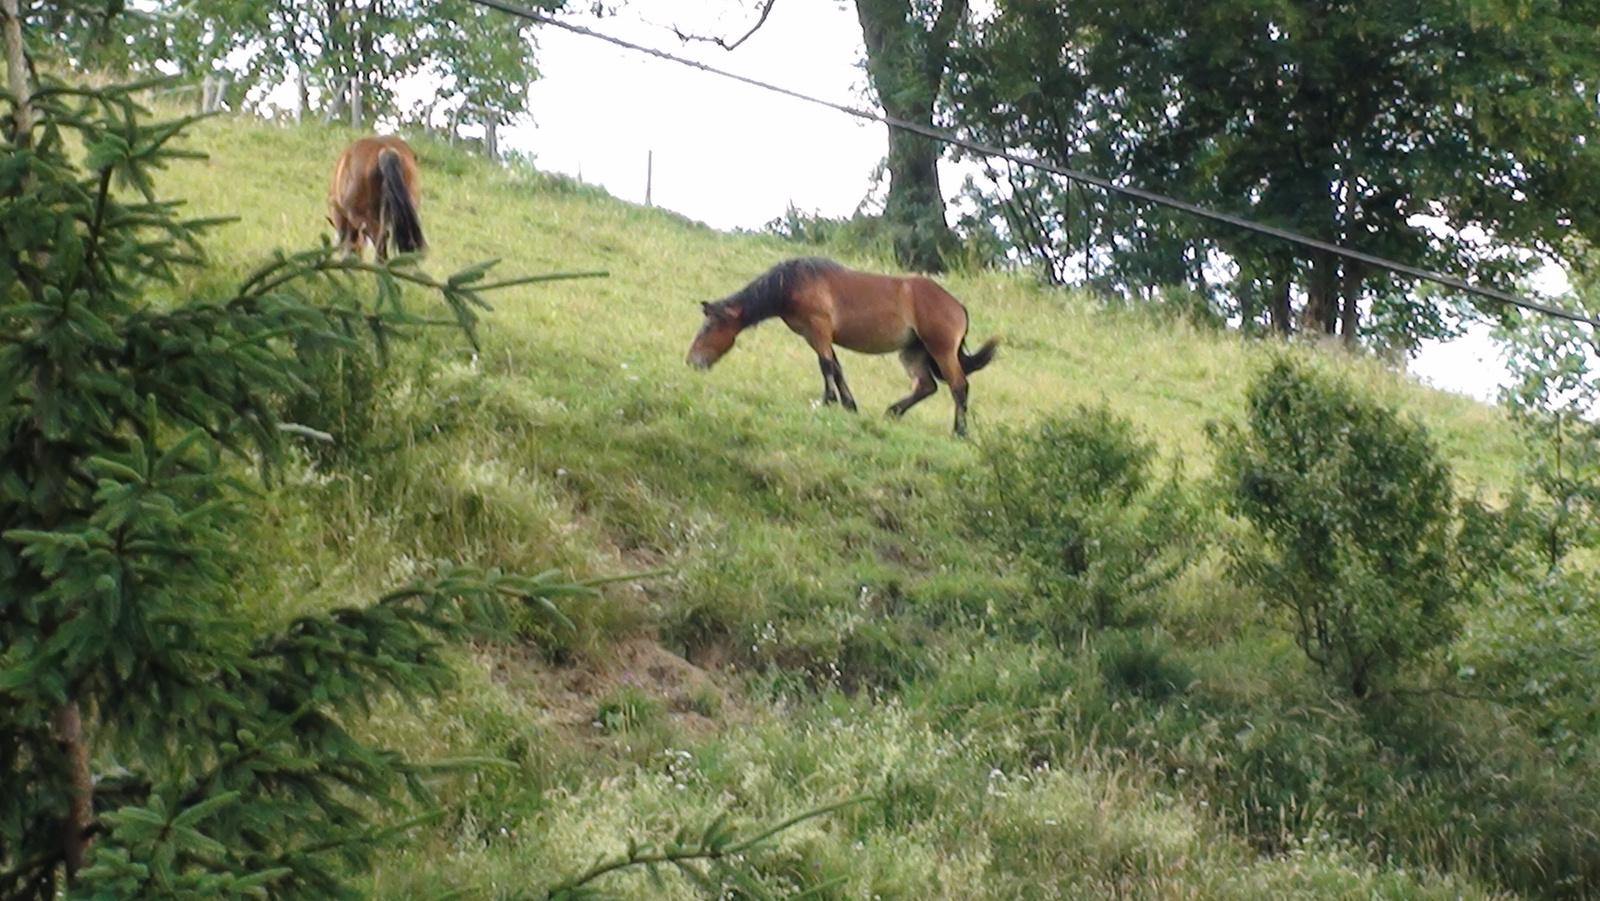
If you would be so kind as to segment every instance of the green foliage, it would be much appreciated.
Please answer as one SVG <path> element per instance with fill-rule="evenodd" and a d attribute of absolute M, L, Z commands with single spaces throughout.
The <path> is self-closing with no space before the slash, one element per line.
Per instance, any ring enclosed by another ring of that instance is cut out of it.
<path fill-rule="evenodd" d="M 141 62 L 152 67 L 159 63 L 196 77 L 227 70 L 235 79 L 229 95 L 236 109 L 253 102 L 272 88 L 302 79 L 300 103 L 317 103 L 330 112 L 350 109 L 349 79 L 356 80 L 367 123 L 381 116 L 412 112 L 398 108 L 397 85 L 409 77 L 430 77 L 440 85 L 427 110 L 478 112 L 487 107 L 514 116 L 526 111 L 528 85 L 536 78 L 530 22 L 463 0 L 418 0 L 381 4 L 368 0 L 328 5 L 306 5 L 263 0 L 162 2 L 157 26 L 132 45 Z M 561 4 L 547 0 L 526 5 L 552 11 Z"/>
<path fill-rule="evenodd" d="M 330 248 L 274 259 L 227 296 L 156 304 L 148 288 L 202 265 L 199 236 L 210 223 L 180 221 L 174 203 L 155 199 L 153 171 L 188 154 L 171 146 L 191 120 L 147 124 L 132 97 L 138 86 L 92 91 L 47 85 L 28 104 L 37 125 L 8 145 L 0 165 L 0 231 L 8 237 L 0 266 L 0 677 L 0 897 L 349 897 L 349 872 L 369 867 L 408 797 L 425 797 L 420 768 L 355 736 L 348 725 L 387 692 L 434 697 L 454 681 L 441 644 L 505 630 L 514 607 L 526 600 L 559 617 L 551 599 L 590 591 L 549 574 L 534 579 L 450 565 L 361 609 L 343 607 L 259 629 L 237 610 L 245 562 L 236 545 L 250 487 L 235 474 L 238 462 L 256 462 L 269 471 L 284 453 L 283 403 L 307 385 L 301 352 L 314 346 L 369 354 L 424 323 L 399 286 L 410 281 L 442 294 L 458 326 L 472 336 L 484 265 L 437 282 L 399 261 L 391 269 L 338 258 Z M 372 279 L 374 297 L 358 291 L 357 275 Z"/>
<path fill-rule="evenodd" d="M 1201 544 L 1201 509 L 1188 494 L 1176 469 L 1160 484 L 1151 479 L 1156 447 L 1139 436 L 1132 423 L 1103 406 L 1079 406 L 1072 414 L 1051 416 L 1027 430 L 1002 429 L 980 445 L 981 463 L 973 500 L 973 522 L 1025 561 L 1038 596 L 1022 614 L 1027 623 L 1059 642 L 1072 641 L 1085 627 L 1100 628 L 1129 624 L 1142 616 L 1134 604 L 1171 580 L 1195 557 Z"/>
<path fill-rule="evenodd" d="M 309 452 L 324 465 L 351 465 L 359 463 L 370 454 L 377 413 L 375 400 L 381 386 L 382 366 L 361 348 L 352 348 L 341 342 L 310 338 L 302 341 L 297 350 L 298 361 L 303 369 L 303 388 L 289 397 L 285 405 L 285 416 L 289 421 L 327 435 L 332 440 L 315 440 L 307 443 Z"/>
<path fill-rule="evenodd" d="M 1427 1 L 1346 9 L 1331 5 L 1229 0 L 1198 9 L 1185 1 L 1119 4 L 1006 0 L 951 54 L 951 116 L 967 135 L 1051 162 L 1421 267 L 1474 272 L 1508 287 L 1531 255 L 1506 252 L 1509 246 L 1567 254 L 1569 230 L 1587 230 L 1593 198 L 1585 187 L 1600 166 L 1585 88 L 1597 80 L 1596 10 L 1588 6 L 1466 5 Z M 989 161 L 976 213 L 1003 233 L 1022 259 L 1042 267 L 1054 281 L 1077 280 L 1142 298 L 1152 286 L 1187 284 L 1251 326 L 1260 322 L 1408 349 L 1425 337 L 1448 335 L 1465 302 L 1458 295 L 1425 291 L 1379 270 L 1074 186 L 1063 178 Z M 1425 210 L 1459 229 L 1470 223 L 1491 235 L 1487 242 L 1440 241 L 1414 218 Z M 1212 261 L 1222 254 L 1237 264 L 1225 285 L 1218 285 Z M 1305 296 L 1303 311 L 1289 311 L 1293 296 Z"/>
<path fill-rule="evenodd" d="M 1328 676 L 1359 698 L 1391 687 L 1405 665 L 1418 662 L 1451 638 L 1457 626 L 1455 607 L 1465 586 L 1453 561 L 1453 493 L 1450 474 L 1423 426 L 1356 392 L 1347 383 L 1311 365 L 1280 357 L 1253 379 L 1245 424 L 1217 427 L 1218 467 L 1231 510 L 1245 519 L 1253 529 L 1234 550 L 1235 574 L 1286 615 L 1298 645 Z"/>
<path fill-rule="evenodd" d="M 799 210 L 791 204 L 782 215 L 766 223 L 762 231 L 794 243 L 827 248 L 832 252 L 853 256 L 887 257 L 893 252 L 890 239 L 885 233 L 882 218 L 859 213 L 849 218 L 832 218 Z"/>
<path fill-rule="evenodd" d="M 1486 586 L 1488 601 L 1464 621 L 1462 633 L 1451 647 L 1450 658 L 1461 689 L 1483 694 L 1507 704 L 1541 744 L 1570 766 L 1593 759 L 1600 720 L 1600 706 L 1590 688 L 1600 676 L 1600 627 L 1595 601 L 1600 586 L 1589 560 L 1595 545 L 1594 499 L 1595 486 L 1593 469 L 1564 461 L 1559 444 L 1554 455 L 1535 453 L 1530 463 L 1531 489 L 1514 489 L 1497 510 L 1478 503 L 1463 505 L 1463 526 L 1458 537 L 1463 559 L 1473 563 L 1475 580 Z M 1570 456 L 1581 459 L 1592 454 L 1592 439 L 1572 443 Z M 1586 433 L 1593 427 L 1583 424 L 1578 428 L 1561 428 L 1555 434 Z M 1547 421 L 1560 427 L 1559 417 Z"/>
<path fill-rule="evenodd" d="M 1592 414 L 1600 400 L 1600 371 L 1596 368 L 1592 326 L 1551 317 L 1508 315 L 1495 335 L 1504 342 L 1510 379 L 1501 399 L 1512 412 L 1529 452 L 1523 478 L 1542 503 L 1539 508 L 1547 536 L 1548 566 L 1555 567 L 1574 547 L 1594 547 L 1600 540 L 1600 474 L 1600 426 Z M 1573 292 L 1562 300 L 1563 307 L 1592 317 L 1600 291 L 1591 251 L 1579 241 L 1572 244 L 1582 248 L 1581 264 L 1572 269 Z"/>
<path fill-rule="evenodd" d="M 1451 655 L 1460 683 L 1504 701 L 1528 724 L 1539 741 L 1572 765 L 1591 758 L 1597 749 L 1596 735 L 1600 733 L 1600 707 L 1591 688 L 1600 677 L 1600 610 L 1595 599 L 1600 596 L 1600 581 L 1591 573 L 1557 570 L 1537 580 L 1504 580 L 1496 583 L 1495 603 L 1467 624 Z"/>
<path fill-rule="evenodd" d="M 1196 678 L 1192 668 L 1171 653 L 1170 648 L 1161 642 L 1135 632 L 1122 636 L 1116 636 L 1101 646 L 1099 664 L 1102 676 L 1109 687 L 1116 691 L 1136 695 L 1152 701 L 1163 701 L 1186 691 Z"/>
<path fill-rule="evenodd" d="M 45 68 L 70 67 L 82 71 L 125 71 L 137 56 L 139 42 L 133 38 L 156 28 L 156 16 L 144 8 L 129 9 L 121 0 L 63 0 L 45 5 L 23 5 L 21 9 L 29 28 L 56 38 L 45 46 L 32 48 L 36 60 L 44 62 Z"/>

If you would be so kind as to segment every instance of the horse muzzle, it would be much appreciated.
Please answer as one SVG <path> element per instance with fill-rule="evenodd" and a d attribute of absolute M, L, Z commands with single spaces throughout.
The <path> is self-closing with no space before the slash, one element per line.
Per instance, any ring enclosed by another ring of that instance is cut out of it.
<path fill-rule="evenodd" d="M 709 359 L 705 354 L 692 352 L 686 358 L 686 363 L 695 369 L 703 371 L 708 370 L 712 367 L 714 360 Z"/>

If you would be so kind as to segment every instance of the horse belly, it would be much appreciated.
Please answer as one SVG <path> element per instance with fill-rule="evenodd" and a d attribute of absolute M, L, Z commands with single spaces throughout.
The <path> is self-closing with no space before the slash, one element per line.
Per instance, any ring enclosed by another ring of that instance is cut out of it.
<path fill-rule="evenodd" d="M 917 338 L 915 324 L 897 302 L 880 302 L 874 310 L 854 297 L 834 306 L 834 344 L 861 354 L 892 354 Z"/>
<path fill-rule="evenodd" d="M 865 320 L 852 316 L 835 323 L 833 343 L 850 350 L 868 354 L 881 354 L 897 352 L 915 340 L 915 330 L 909 322 L 879 319 Z"/>

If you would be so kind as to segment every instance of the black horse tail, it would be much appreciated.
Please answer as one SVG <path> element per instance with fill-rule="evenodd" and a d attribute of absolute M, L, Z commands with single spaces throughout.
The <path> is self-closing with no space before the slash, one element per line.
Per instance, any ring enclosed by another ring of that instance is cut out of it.
<path fill-rule="evenodd" d="M 404 174 L 399 154 L 391 149 L 385 149 L 380 153 L 379 166 L 382 185 L 381 218 L 393 235 L 397 249 L 403 254 L 423 250 L 426 246 L 417 210 L 413 204 L 405 183 Z"/>
<path fill-rule="evenodd" d="M 991 338 L 976 352 L 969 355 L 963 350 L 959 352 L 959 358 L 963 371 L 969 376 L 973 373 L 987 366 L 994 358 L 999 342 L 998 338 Z"/>

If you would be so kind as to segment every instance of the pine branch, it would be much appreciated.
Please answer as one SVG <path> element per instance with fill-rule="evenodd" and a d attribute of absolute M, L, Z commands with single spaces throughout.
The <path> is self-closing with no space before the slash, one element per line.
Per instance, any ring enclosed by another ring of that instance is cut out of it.
<path fill-rule="evenodd" d="M 680 831 L 671 843 L 658 852 L 631 841 L 627 852 L 620 857 L 599 862 L 583 873 L 557 884 L 541 896 L 547 901 L 577 901 L 595 896 L 595 892 L 586 886 L 609 873 L 642 866 L 653 871 L 662 864 L 683 868 L 689 863 L 699 861 L 717 862 L 737 858 L 771 838 L 799 824 L 873 799 L 869 796 L 854 798 L 797 814 L 742 841 L 734 841 L 734 830 L 728 826 L 726 815 L 720 816 L 706 827 L 694 844 L 689 844 L 687 830 Z M 716 886 L 701 886 L 715 892 Z"/>

